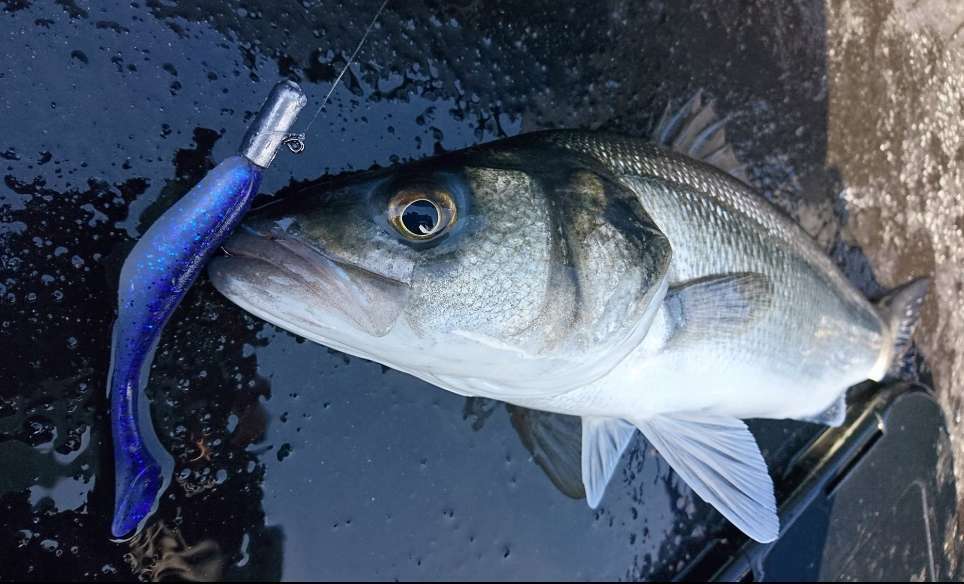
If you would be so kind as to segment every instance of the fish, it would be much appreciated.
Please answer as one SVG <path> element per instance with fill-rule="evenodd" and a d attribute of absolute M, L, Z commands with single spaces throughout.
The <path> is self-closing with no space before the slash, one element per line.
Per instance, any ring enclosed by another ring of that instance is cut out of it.
<path fill-rule="evenodd" d="M 252 213 L 209 267 L 210 280 L 225 297 L 252 314 L 311 341 L 405 372 L 458 395 L 500 400 L 517 407 L 581 418 L 580 478 L 588 505 L 597 508 L 624 451 L 638 430 L 691 489 L 753 540 L 771 542 L 781 533 L 772 480 L 755 439 L 743 420 L 751 418 L 795 419 L 839 426 L 844 421 L 846 388 L 865 380 L 884 380 L 910 344 L 929 281 L 923 277 L 901 285 L 873 304 L 854 286 L 802 228 L 749 186 L 714 108 L 697 94 L 676 112 L 668 107 L 649 138 L 576 130 L 547 130 L 528 133 L 401 165 L 306 182 Z"/>

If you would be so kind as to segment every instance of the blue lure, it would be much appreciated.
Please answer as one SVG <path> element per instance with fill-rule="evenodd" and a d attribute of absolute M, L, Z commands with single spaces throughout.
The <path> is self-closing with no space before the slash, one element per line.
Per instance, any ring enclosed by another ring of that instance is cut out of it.
<path fill-rule="evenodd" d="M 258 191 L 264 169 L 270 164 L 281 144 L 300 144 L 300 138 L 286 133 L 307 101 L 300 87 L 291 82 L 284 82 L 275 87 L 246 136 L 241 154 L 222 161 L 200 182 L 159 218 L 138 241 L 123 264 L 118 288 L 118 314 L 113 331 L 109 386 L 115 469 L 115 509 L 111 532 L 115 538 L 133 537 L 157 508 L 161 496 L 169 484 L 174 466 L 174 459 L 160 444 L 151 421 L 148 403 L 144 395 L 154 354 L 165 325 L 211 256 L 240 222 Z"/>

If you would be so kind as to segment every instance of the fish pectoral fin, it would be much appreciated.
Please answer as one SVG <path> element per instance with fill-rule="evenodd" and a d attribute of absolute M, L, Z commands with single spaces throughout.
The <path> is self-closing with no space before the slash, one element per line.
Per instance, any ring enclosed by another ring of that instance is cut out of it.
<path fill-rule="evenodd" d="M 755 439 L 741 420 L 730 417 L 691 413 L 659 416 L 635 422 L 640 431 L 691 489 L 752 539 L 765 543 L 775 540 L 779 534 L 779 524 L 772 481 Z"/>
<path fill-rule="evenodd" d="M 841 394 L 831 405 L 822 411 L 811 416 L 801 417 L 797 418 L 797 420 L 827 425 L 833 427 L 838 427 L 842 425 L 845 420 L 847 411 L 845 394 Z"/>
<path fill-rule="evenodd" d="M 671 327 L 668 342 L 677 343 L 695 339 L 711 337 L 716 338 L 729 336 L 742 330 L 766 312 L 772 301 L 772 289 L 769 278 L 761 273 L 742 272 L 710 276 L 685 282 L 670 288 L 664 301 L 664 307 L 670 319 Z"/>
<path fill-rule="evenodd" d="M 582 417 L 582 455 L 581 460 L 582 478 L 588 505 L 594 509 L 598 506 L 609 482 L 622 455 L 635 433 L 635 428 L 631 423 L 615 418 L 593 417 Z"/>

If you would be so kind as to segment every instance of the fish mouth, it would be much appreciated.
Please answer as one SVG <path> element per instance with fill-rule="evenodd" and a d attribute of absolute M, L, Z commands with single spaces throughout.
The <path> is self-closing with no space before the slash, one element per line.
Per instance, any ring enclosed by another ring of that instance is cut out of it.
<path fill-rule="evenodd" d="M 326 342 L 333 337 L 357 337 L 358 332 L 381 338 L 389 333 L 401 312 L 409 287 L 405 282 L 333 258 L 317 247 L 294 236 L 276 231 L 261 231 L 244 223 L 224 245 L 225 256 L 215 258 L 209 265 L 209 275 L 215 287 L 231 301 L 252 313 L 281 327 L 311 339 Z"/>

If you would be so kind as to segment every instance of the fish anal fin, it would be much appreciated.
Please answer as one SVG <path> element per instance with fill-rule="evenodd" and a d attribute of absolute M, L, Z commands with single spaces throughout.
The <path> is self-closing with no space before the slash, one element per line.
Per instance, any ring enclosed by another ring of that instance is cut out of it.
<path fill-rule="evenodd" d="M 634 423 L 666 461 L 693 491 L 754 540 L 765 543 L 775 540 L 779 535 L 779 524 L 772 481 L 756 441 L 743 422 L 736 418 L 696 413 L 657 416 Z"/>

